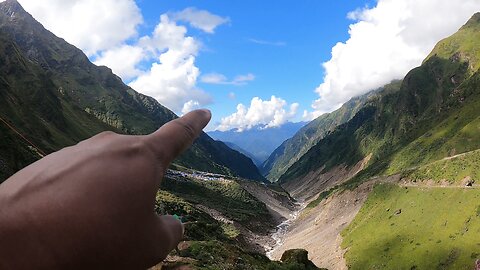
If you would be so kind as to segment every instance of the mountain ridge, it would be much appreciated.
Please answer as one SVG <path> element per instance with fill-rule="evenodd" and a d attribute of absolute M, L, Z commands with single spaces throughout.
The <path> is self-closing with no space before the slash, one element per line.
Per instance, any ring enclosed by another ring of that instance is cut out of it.
<path fill-rule="evenodd" d="M 297 161 L 312 147 L 320 140 L 339 125 L 343 124 L 352 118 L 357 113 L 359 109 L 372 99 L 381 89 L 367 93 L 358 97 L 353 98 L 347 102 L 339 109 L 331 113 L 325 114 L 313 120 L 302 128 L 292 137 L 280 145 L 269 157 L 262 165 L 261 172 L 271 181 L 277 181 L 286 170 Z M 401 82 L 399 81 L 393 81 L 390 91 L 395 91 L 393 86 Z"/>
<path fill-rule="evenodd" d="M 431 162 L 438 158 L 446 157 L 454 152 L 458 154 L 479 148 L 480 144 L 473 133 L 464 133 L 463 131 L 478 122 L 479 113 L 475 109 L 480 101 L 479 92 L 478 49 L 474 55 L 461 49 L 479 48 L 480 33 L 478 19 L 478 13 L 468 23 L 452 36 L 439 42 L 421 66 L 410 71 L 401 82 L 398 91 L 380 91 L 377 96 L 359 110 L 354 118 L 339 126 L 316 144 L 283 174 L 280 179 L 282 183 L 301 180 L 312 170 L 322 174 L 339 165 L 350 167 L 369 155 L 371 158 L 365 168 L 355 180 L 365 179 L 372 176 L 397 173 L 410 167 Z M 456 50 L 439 50 L 443 44 L 456 44 Z M 469 141 L 469 144 L 462 143 L 461 139 Z M 476 41 L 473 47 L 470 41 Z"/>

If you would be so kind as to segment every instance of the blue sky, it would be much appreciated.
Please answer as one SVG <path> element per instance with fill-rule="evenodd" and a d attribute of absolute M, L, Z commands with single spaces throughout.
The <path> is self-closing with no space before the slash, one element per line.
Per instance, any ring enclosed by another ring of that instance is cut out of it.
<path fill-rule="evenodd" d="M 227 130 L 235 128 L 241 131 L 257 125 L 276 127 L 288 121 L 307 121 L 338 108 L 351 98 L 382 86 L 395 79 L 402 79 L 408 71 L 419 65 L 438 41 L 454 33 L 476 12 L 480 11 L 480 1 L 476 0 L 323 0 L 281 1 L 155 0 L 41 0 L 18 0 L 27 10 L 49 30 L 83 50 L 95 64 L 108 66 L 135 90 L 155 98 L 162 104 L 180 115 L 195 108 L 206 107 L 212 110 L 213 119 L 207 129 Z"/>
<path fill-rule="evenodd" d="M 249 104 L 252 98 L 257 96 L 264 100 L 274 95 L 290 102 L 296 102 L 300 104 L 299 112 L 310 109 L 311 102 L 318 97 L 313 91 L 322 81 L 324 71 L 321 65 L 331 57 L 331 49 L 337 42 L 348 40 L 348 27 L 353 21 L 347 18 L 347 13 L 361 7 L 372 5 L 372 1 L 357 0 L 353 1 L 304 1 L 300 3 L 292 1 L 233 1 L 152 1 L 142 0 L 137 2 L 143 12 L 146 24 L 142 29 L 143 34 L 149 34 L 158 22 L 159 14 L 169 11 L 173 12 L 193 6 L 230 19 L 229 23 L 218 27 L 213 35 L 203 33 L 198 30 L 189 28 L 190 33 L 201 41 L 204 47 L 197 59 L 197 65 L 203 73 L 217 72 L 231 78 L 239 74 L 255 74 L 255 80 L 245 85 L 215 85 L 199 83 L 200 87 L 213 95 L 215 101 L 208 106 L 214 113 L 213 122 L 219 122 L 220 118 L 235 112 L 238 103 Z M 251 40 L 269 42 L 273 44 L 259 44 Z M 300 112 L 293 121 L 302 121 Z M 235 94 L 235 100 L 229 97 L 230 92 Z"/>

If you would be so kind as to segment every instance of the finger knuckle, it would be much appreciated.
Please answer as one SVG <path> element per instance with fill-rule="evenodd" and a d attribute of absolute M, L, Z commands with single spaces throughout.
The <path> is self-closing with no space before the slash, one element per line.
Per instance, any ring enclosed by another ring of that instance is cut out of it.
<path fill-rule="evenodd" d="M 118 134 L 114 133 L 116 132 L 108 131 L 104 131 L 100 133 L 97 136 L 97 137 L 102 138 L 108 137 L 112 137 Z"/>
<path fill-rule="evenodd" d="M 129 151 L 135 154 L 139 154 L 139 153 L 143 154 L 148 153 L 152 150 L 150 148 L 145 141 L 141 140 L 137 140 L 130 144 Z"/>

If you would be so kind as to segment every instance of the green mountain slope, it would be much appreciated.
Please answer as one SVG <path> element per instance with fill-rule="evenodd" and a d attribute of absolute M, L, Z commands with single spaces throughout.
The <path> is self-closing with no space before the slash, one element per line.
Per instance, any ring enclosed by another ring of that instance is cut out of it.
<path fill-rule="evenodd" d="M 165 123 L 178 116 L 159 104 L 156 100 L 138 93 L 123 83 L 110 69 L 93 65 L 81 51 L 48 31 L 31 17 L 15 0 L 8 0 L 0 4 L 0 117 L 4 120 L 0 122 L 0 182 L 16 171 L 41 157 L 43 152 L 47 154 L 106 130 L 129 134 L 146 134 L 152 132 Z M 204 133 L 193 146 L 174 163 L 200 170 L 239 176 L 259 180 L 264 180 L 250 159 L 220 143 L 215 142 Z M 29 142 L 22 138 L 19 134 L 25 137 Z"/>
<path fill-rule="evenodd" d="M 280 179 L 283 182 L 300 180 L 312 171 L 327 172 L 336 166 L 351 166 L 371 155 L 368 163 L 365 168 L 355 180 L 360 180 L 367 177 L 382 174 L 391 174 L 457 154 L 480 148 L 480 140 L 478 126 L 480 114 L 480 75 L 478 71 L 480 52 L 479 14 L 477 14 L 454 35 L 440 42 L 421 66 L 409 72 L 402 82 L 398 91 L 381 91 L 371 100 L 364 105 L 351 120 L 338 127 L 322 139 L 285 172 Z"/>
<path fill-rule="evenodd" d="M 476 189 L 453 188 L 436 188 L 400 187 L 389 183 L 376 186 L 351 224 L 342 232 L 343 240 L 342 247 L 348 249 L 345 256 L 349 269 L 474 269 L 475 260 L 479 258 L 480 250 L 478 239 L 480 235 L 480 208 L 479 203 L 480 193 Z"/>
<path fill-rule="evenodd" d="M 289 167 L 297 161 L 311 148 L 336 128 L 340 125 L 348 121 L 368 102 L 375 98 L 383 88 L 376 91 L 371 92 L 359 97 L 353 98 L 342 106 L 341 108 L 331 113 L 320 116 L 302 128 L 291 138 L 282 143 L 270 156 L 262 165 L 261 172 L 271 181 L 275 181 L 279 179 L 282 174 L 286 172 Z M 393 82 L 390 86 L 386 86 L 387 91 L 395 91 L 401 82 Z"/>

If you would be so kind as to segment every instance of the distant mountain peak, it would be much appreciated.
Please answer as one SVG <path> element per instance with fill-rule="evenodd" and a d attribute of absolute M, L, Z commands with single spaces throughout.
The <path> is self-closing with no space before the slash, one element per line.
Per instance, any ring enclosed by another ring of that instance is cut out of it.
<path fill-rule="evenodd" d="M 15 17 L 16 14 L 23 14 L 27 13 L 23 8 L 18 1 L 14 0 L 7 0 L 1 3 L 0 4 L 0 10 L 6 15 L 10 17 Z"/>
<path fill-rule="evenodd" d="M 252 126 L 248 128 L 234 128 L 227 130 L 224 131 L 220 130 L 215 130 L 211 132 L 234 132 L 239 133 L 251 131 L 258 131 L 267 130 L 280 129 L 285 127 L 294 126 L 299 126 L 297 125 L 303 126 L 307 124 L 309 122 L 292 122 L 288 121 L 278 126 L 268 126 L 268 124 L 259 124 Z"/>
<path fill-rule="evenodd" d="M 21 23 L 25 23 L 30 24 L 34 27 L 44 27 L 39 22 L 35 20 L 35 18 L 24 9 L 18 1 L 14 0 L 7 0 L 3 2 L 0 2 L 0 23 L 4 22 L 13 22 L 14 24 Z"/>
<path fill-rule="evenodd" d="M 451 61 L 468 63 L 469 68 L 471 72 L 475 72 L 480 69 L 480 54 L 477 47 L 480 46 L 479 38 L 480 34 L 480 11 L 471 17 L 466 24 L 459 29 L 460 30 L 451 36 L 444 39 L 438 43 L 428 57 L 424 60 L 424 64 L 428 61 L 435 58 L 439 58 Z"/>

